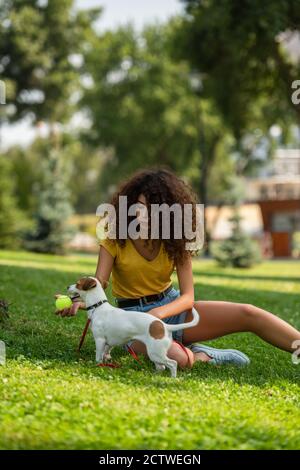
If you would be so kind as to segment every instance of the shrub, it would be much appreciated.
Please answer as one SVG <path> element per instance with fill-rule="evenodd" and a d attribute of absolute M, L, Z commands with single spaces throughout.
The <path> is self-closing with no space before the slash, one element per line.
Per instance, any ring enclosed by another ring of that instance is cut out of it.
<path fill-rule="evenodd" d="M 241 225 L 241 217 L 236 208 L 233 216 L 229 220 L 232 225 L 232 233 L 229 238 L 221 242 L 214 242 L 212 245 L 211 251 L 214 258 L 221 266 L 227 266 L 248 268 L 259 262 L 261 258 L 259 248 L 256 242 L 252 240 L 249 236 L 243 233 Z"/>

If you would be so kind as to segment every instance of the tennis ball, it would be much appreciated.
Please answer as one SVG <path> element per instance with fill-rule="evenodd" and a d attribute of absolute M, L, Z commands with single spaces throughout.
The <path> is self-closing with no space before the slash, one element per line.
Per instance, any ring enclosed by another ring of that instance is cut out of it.
<path fill-rule="evenodd" d="M 70 308 L 72 305 L 72 300 L 66 295 L 61 295 L 56 299 L 55 304 L 57 310 L 62 310 L 66 308 Z"/>

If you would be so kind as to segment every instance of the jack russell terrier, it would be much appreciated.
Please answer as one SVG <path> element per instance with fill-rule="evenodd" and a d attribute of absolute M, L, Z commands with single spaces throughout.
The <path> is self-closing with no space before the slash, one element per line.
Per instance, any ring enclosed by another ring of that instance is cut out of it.
<path fill-rule="evenodd" d="M 163 371 L 165 367 L 169 368 L 172 377 L 176 377 L 177 373 L 177 362 L 167 357 L 167 352 L 172 342 L 172 337 L 171 332 L 191 327 L 197 325 L 199 321 L 199 315 L 195 308 L 192 308 L 193 320 L 187 323 L 183 323 L 174 325 L 164 323 L 163 321 L 147 313 L 138 311 L 127 311 L 113 306 L 108 303 L 106 295 L 99 280 L 93 277 L 86 277 L 81 279 L 75 284 L 68 287 L 68 291 L 70 295 L 78 294 L 85 303 L 88 313 L 88 317 L 91 321 L 91 329 L 94 337 L 96 348 L 96 361 L 106 362 L 110 359 L 110 351 L 114 346 L 124 344 L 133 339 L 141 341 L 145 344 L 148 356 L 154 363 L 157 371 Z"/>

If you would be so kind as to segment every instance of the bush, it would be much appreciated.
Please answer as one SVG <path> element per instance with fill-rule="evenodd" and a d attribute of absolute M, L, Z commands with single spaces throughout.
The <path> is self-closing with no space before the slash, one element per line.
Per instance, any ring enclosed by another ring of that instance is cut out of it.
<path fill-rule="evenodd" d="M 247 268 L 259 262 L 261 258 L 259 248 L 256 242 L 255 242 L 247 235 L 243 233 L 241 226 L 241 217 L 236 209 L 232 218 L 229 219 L 232 225 L 232 235 L 226 240 L 222 242 L 216 242 L 212 243 L 211 251 L 214 258 L 221 266 L 227 266 Z"/>

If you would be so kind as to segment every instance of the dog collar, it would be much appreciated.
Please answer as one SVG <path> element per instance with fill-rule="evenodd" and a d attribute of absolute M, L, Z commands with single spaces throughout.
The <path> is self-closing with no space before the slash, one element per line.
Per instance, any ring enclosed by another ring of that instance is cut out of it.
<path fill-rule="evenodd" d="M 89 310 L 94 309 L 106 302 L 109 302 L 106 300 L 102 300 L 104 301 L 99 301 L 99 302 L 88 307 L 86 307 L 86 310 Z"/>

